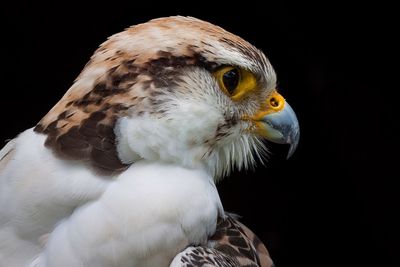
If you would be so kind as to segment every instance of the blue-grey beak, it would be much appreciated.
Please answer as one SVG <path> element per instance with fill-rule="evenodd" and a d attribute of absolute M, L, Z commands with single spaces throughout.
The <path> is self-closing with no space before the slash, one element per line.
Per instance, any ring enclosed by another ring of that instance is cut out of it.
<path fill-rule="evenodd" d="M 263 126 L 265 132 L 263 135 L 266 139 L 272 142 L 282 144 L 290 144 L 287 158 L 291 157 L 296 149 L 299 141 L 300 133 L 299 124 L 295 113 L 289 104 L 285 100 L 284 106 L 281 110 L 273 113 L 268 114 L 261 118 L 260 122 Z"/>

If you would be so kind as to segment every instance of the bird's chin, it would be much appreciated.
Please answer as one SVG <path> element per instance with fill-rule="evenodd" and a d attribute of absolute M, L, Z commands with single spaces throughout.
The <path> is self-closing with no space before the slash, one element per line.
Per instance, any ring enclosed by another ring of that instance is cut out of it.
<path fill-rule="evenodd" d="M 207 165 L 211 173 L 213 173 L 216 180 L 219 180 L 228 175 L 234 170 L 239 170 L 254 169 L 257 161 L 263 163 L 264 155 L 268 152 L 261 138 L 254 134 L 247 133 L 239 136 L 235 139 L 215 149 L 210 153 L 207 161 Z"/>

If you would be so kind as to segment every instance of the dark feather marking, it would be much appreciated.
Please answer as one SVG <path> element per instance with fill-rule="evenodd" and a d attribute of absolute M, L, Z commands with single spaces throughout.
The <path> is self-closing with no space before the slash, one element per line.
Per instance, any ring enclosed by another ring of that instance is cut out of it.
<path fill-rule="evenodd" d="M 91 153 L 91 158 L 93 159 L 92 164 L 97 167 L 106 171 L 110 171 L 112 172 L 116 171 L 125 170 L 127 166 L 121 163 L 121 162 L 114 151 L 105 152 L 103 149 L 98 149 L 95 147 L 93 147 Z"/>
<path fill-rule="evenodd" d="M 97 84 L 96 84 L 91 92 L 87 93 L 84 97 L 84 98 L 88 98 L 91 94 L 92 93 L 96 94 L 103 95 L 104 91 L 108 90 L 107 89 L 106 85 L 104 84 L 106 83 L 99 83 Z"/>
<path fill-rule="evenodd" d="M 228 236 L 232 236 L 236 237 L 241 235 L 242 234 L 238 231 L 233 229 L 227 229 L 226 233 Z"/>
<path fill-rule="evenodd" d="M 65 152 L 67 153 L 69 148 L 74 149 L 85 149 L 89 147 L 89 144 L 82 134 L 79 131 L 77 126 L 73 126 L 66 134 L 64 134 L 57 138 L 57 142 L 60 149 Z"/>
<path fill-rule="evenodd" d="M 144 90 L 150 90 L 148 102 L 154 105 L 158 114 L 162 114 L 165 110 L 158 108 L 159 104 L 152 100 L 164 92 L 160 90 L 154 88 L 165 88 L 170 92 L 176 84 L 183 81 L 179 77 L 184 67 L 197 66 L 212 71 L 219 66 L 214 62 L 210 62 L 197 51 L 197 46 L 188 47 L 188 55 L 182 56 L 175 56 L 171 51 L 159 51 L 156 58 L 152 58 L 147 63 L 136 64 L 134 56 L 120 62 L 120 64 L 109 69 L 106 73 L 105 78 L 97 82 L 92 89 L 79 99 L 67 102 L 65 106 L 69 110 L 64 110 L 57 118 L 46 126 L 39 124 L 34 128 L 36 132 L 47 134 L 46 146 L 52 149 L 59 156 L 88 163 L 96 169 L 100 169 L 108 171 L 120 171 L 126 169 L 127 165 L 123 164 L 118 157 L 115 145 L 114 125 L 117 119 L 125 114 L 130 107 L 147 99 L 143 97 L 135 97 L 127 98 L 128 103 L 112 103 L 113 96 L 126 94 L 137 81 L 138 75 L 145 75 L 151 78 L 142 82 Z M 91 116 L 68 129 L 69 123 L 78 123 L 68 119 L 77 112 L 73 110 L 79 110 Z M 134 115 L 141 116 L 149 111 L 137 111 Z M 121 51 L 112 57 L 120 57 Z M 108 123 L 101 123 L 104 119 Z"/>
<path fill-rule="evenodd" d="M 125 60 L 121 63 L 126 67 L 129 68 L 129 67 L 133 67 L 136 68 L 136 66 L 134 66 L 134 63 L 136 59 L 134 58 L 135 59 Z"/>
<path fill-rule="evenodd" d="M 45 129 L 44 128 L 41 124 L 37 124 L 34 128 L 34 131 L 40 133 L 44 133 Z"/>
<path fill-rule="evenodd" d="M 60 120 L 65 119 L 67 115 L 68 110 L 67 112 L 67 110 L 59 114 L 57 119 Z"/>
<path fill-rule="evenodd" d="M 58 136 L 60 126 L 57 126 L 58 122 L 63 122 L 66 117 L 65 112 L 61 113 L 58 120 L 54 121 L 46 128 L 38 124 L 35 128 L 35 132 L 47 133 L 46 146 L 52 148 L 55 153 L 59 156 L 71 160 L 79 160 L 82 162 L 87 162 L 93 167 L 98 170 L 102 170 L 105 175 L 125 170 L 128 166 L 120 161 L 117 155 L 115 144 L 115 135 L 113 130 L 115 121 L 109 126 L 100 122 L 107 117 L 106 113 L 102 111 L 98 111 L 92 113 L 87 119 L 83 120 L 79 126 L 74 126 L 64 133 Z M 106 110 L 110 108 L 110 105 L 103 108 Z"/>
<path fill-rule="evenodd" d="M 250 250 L 250 248 L 245 249 L 240 247 L 238 249 L 240 254 L 246 257 L 246 258 L 253 259 L 257 259 L 257 256 L 254 252 L 255 251 Z M 259 260 L 255 260 L 257 261 Z"/>
<path fill-rule="evenodd" d="M 252 237 L 247 236 L 246 232 L 234 218 L 228 215 L 228 216 L 225 220 L 219 219 L 215 234 L 208 239 L 211 241 L 211 247 L 207 247 L 203 246 L 199 247 L 191 247 L 181 259 L 183 264 L 182 267 L 192 266 L 195 267 L 199 267 L 207 265 L 211 266 L 226 267 L 272 267 L 272 262 L 267 254 L 263 256 L 268 258 L 261 263 L 258 253 L 265 253 L 261 250 L 258 250 L 258 246 L 255 244 L 262 244 L 254 234 L 251 234 Z"/>
<path fill-rule="evenodd" d="M 237 257 L 235 256 L 239 256 L 241 255 L 237 250 L 233 248 L 233 246 L 227 244 L 223 244 L 219 246 L 218 246 L 217 250 L 227 255 Z"/>
<path fill-rule="evenodd" d="M 229 238 L 229 242 L 233 245 L 238 247 L 247 248 L 248 248 L 248 244 L 247 243 L 242 237 L 234 236 L 230 236 Z"/>
<path fill-rule="evenodd" d="M 57 125 L 58 121 L 56 121 L 58 120 L 54 121 L 48 125 L 49 126 L 45 129 L 43 130 L 47 133 L 53 132 L 57 129 Z"/>
<path fill-rule="evenodd" d="M 127 92 L 127 89 L 118 87 L 120 82 L 119 77 L 115 77 L 112 81 L 111 83 L 112 85 L 111 87 L 106 85 L 105 83 L 101 83 L 97 84 L 91 92 L 93 93 L 88 96 L 95 94 L 101 97 L 106 97 L 121 94 L 123 94 Z M 96 100 L 98 99 L 97 97 Z"/>
<path fill-rule="evenodd" d="M 190 56 L 174 56 L 171 52 L 165 51 L 160 51 L 157 53 L 158 57 L 147 62 L 142 70 L 149 74 L 152 78 L 151 82 L 152 81 L 156 87 L 170 87 L 176 84 L 176 80 L 180 73 L 180 69 L 184 67 L 192 66 L 196 66 L 204 68 L 209 71 L 212 71 L 219 65 L 214 62 L 209 61 L 199 53 L 190 50 Z"/>

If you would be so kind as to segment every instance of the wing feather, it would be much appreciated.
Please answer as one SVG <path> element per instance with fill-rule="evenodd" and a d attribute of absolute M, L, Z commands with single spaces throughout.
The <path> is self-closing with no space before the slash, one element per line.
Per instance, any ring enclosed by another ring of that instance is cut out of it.
<path fill-rule="evenodd" d="M 216 233 L 210 238 L 207 246 L 188 247 L 188 248 L 176 256 L 170 267 L 245 267 L 274 267 L 273 263 L 265 246 L 255 234 L 248 228 L 241 223 L 232 215 L 228 215 L 225 219 L 221 219 L 218 223 Z"/>

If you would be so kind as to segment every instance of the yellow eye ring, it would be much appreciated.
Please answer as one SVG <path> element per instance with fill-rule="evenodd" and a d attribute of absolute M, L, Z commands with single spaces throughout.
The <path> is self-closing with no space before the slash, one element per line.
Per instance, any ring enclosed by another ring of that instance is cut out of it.
<path fill-rule="evenodd" d="M 231 66 L 227 66 L 215 71 L 214 75 L 220 87 L 224 93 L 231 97 L 232 100 L 237 101 L 242 99 L 245 95 L 251 91 L 255 90 L 257 87 L 257 80 L 253 73 L 243 69 L 236 67 Z"/>

